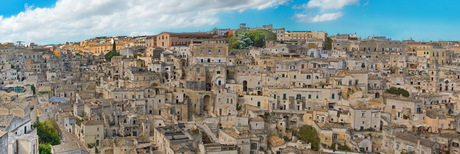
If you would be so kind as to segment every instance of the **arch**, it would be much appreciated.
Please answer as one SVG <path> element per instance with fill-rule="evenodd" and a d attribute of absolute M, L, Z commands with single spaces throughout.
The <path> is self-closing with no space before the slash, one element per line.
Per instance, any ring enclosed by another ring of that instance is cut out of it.
<path fill-rule="evenodd" d="M 207 108 L 214 106 L 211 104 L 211 97 L 209 95 L 205 95 L 203 98 L 203 111 L 211 111 Z"/>
<path fill-rule="evenodd" d="M 379 98 L 380 97 L 380 93 L 376 92 L 375 94 L 375 98 Z"/>
<path fill-rule="evenodd" d="M 243 82 L 243 91 L 247 91 L 248 90 L 247 85 L 247 81 L 245 79 Z"/>

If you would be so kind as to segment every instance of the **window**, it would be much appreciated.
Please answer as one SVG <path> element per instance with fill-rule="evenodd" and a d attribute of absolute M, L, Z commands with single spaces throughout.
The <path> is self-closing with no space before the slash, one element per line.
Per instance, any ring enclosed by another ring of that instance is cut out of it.
<path fill-rule="evenodd" d="M 275 95 L 274 93 L 274 99 L 278 98 L 277 97 L 276 93 Z"/>
<path fill-rule="evenodd" d="M 204 50 L 202 49 L 201 48 L 200 53 L 204 53 Z"/>
<path fill-rule="evenodd" d="M 218 52 L 218 54 L 222 54 L 221 49 L 219 49 Z"/>
<path fill-rule="evenodd" d="M 257 106 L 260 107 L 261 106 L 261 102 L 257 102 Z"/>
<path fill-rule="evenodd" d="M 392 105 L 392 109 L 395 109 L 395 105 Z"/>
<path fill-rule="evenodd" d="M 258 146 L 257 143 L 251 143 L 251 150 L 257 150 Z"/>
<path fill-rule="evenodd" d="M 212 54 L 212 50 L 208 50 L 208 54 L 211 55 Z"/>
<path fill-rule="evenodd" d="M 283 94 L 283 99 L 286 99 L 286 94 Z"/>
<path fill-rule="evenodd" d="M 362 117 L 366 116 L 365 115 L 365 113 L 362 113 Z"/>
<path fill-rule="evenodd" d="M 217 70 L 217 74 L 220 74 L 222 72 L 218 71 Z"/>
<path fill-rule="evenodd" d="M 309 94 L 308 97 L 308 99 L 311 99 L 311 94 Z"/>
<path fill-rule="evenodd" d="M 306 78 L 307 79 L 311 79 L 311 75 L 307 75 Z"/>
<path fill-rule="evenodd" d="M 332 138 L 334 139 L 332 140 L 337 140 L 338 138 L 338 134 L 333 134 Z"/>
<path fill-rule="evenodd" d="M 335 99 L 335 94 L 332 94 L 332 99 Z"/>

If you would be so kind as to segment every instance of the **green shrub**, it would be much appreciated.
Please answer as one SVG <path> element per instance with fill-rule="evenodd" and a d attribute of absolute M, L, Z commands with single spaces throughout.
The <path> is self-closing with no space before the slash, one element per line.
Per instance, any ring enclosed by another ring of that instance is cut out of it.
<path fill-rule="evenodd" d="M 400 88 L 392 87 L 391 88 L 386 90 L 387 93 L 398 95 L 401 95 L 405 97 L 409 97 L 410 95 L 408 91 Z"/>
<path fill-rule="evenodd" d="M 343 151 L 351 151 L 351 148 L 346 145 L 339 145 L 338 150 Z"/>
<path fill-rule="evenodd" d="M 39 144 L 39 154 L 51 154 L 51 144 Z"/>
<path fill-rule="evenodd" d="M 310 143 L 311 143 L 311 146 L 312 150 L 318 151 L 320 148 L 320 139 L 316 130 L 311 126 L 304 126 L 306 127 L 301 127 L 299 130 L 298 136 L 300 140 Z"/>
<path fill-rule="evenodd" d="M 52 124 L 52 123 L 48 121 L 43 121 L 45 122 L 40 122 L 36 124 L 37 132 L 38 137 L 39 135 L 39 143 L 44 144 L 46 144 L 57 145 L 61 143 L 59 135 L 56 129 Z"/>

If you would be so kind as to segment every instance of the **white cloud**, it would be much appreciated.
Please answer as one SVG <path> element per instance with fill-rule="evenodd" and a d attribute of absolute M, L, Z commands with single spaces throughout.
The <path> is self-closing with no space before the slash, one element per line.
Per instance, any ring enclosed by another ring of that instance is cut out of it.
<path fill-rule="evenodd" d="M 174 0 L 59 0 L 53 8 L 41 8 L 29 7 L 23 12 L 11 17 L 0 17 L 0 42 L 12 42 L 20 40 L 42 43 L 53 43 L 69 41 L 78 41 L 78 39 L 83 39 L 100 35 L 119 34 L 152 34 L 147 31 L 154 31 L 164 28 L 175 28 L 195 26 L 213 25 L 221 20 L 215 16 L 217 13 L 231 11 L 244 11 L 250 9 L 263 9 L 283 4 L 288 0 L 240 0 L 236 1 L 220 0 L 194 0 L 190 1 Z"/>
<path fill-rule="evenodd" d="M 294 7 L 294 8 L 301 9 L 305 9 L 304 12 L 310 11 L 308 12 L 310 13 L 303 13 L 297 14 L 293 17 L 298 20 L 296 21 L 299 22 L 306 22 L 310 23 L 317 22 L 321 22 L 332 21 L 337 19 L 343 16 L 343 13 L 340 11 L 346 6 L 355 4 L 359 2 L 359 0 L 310 0 L 309 2 L 299 7 L 299 6 Z M 319 9 L 319 11 L 314 12 L 315 9 Z M 331 10 L 335 12 L 330 12 Z"/>
<path fill-rule="evenodd" d="M 323 22 L 335 20 L 344 15 L 340 12 L 335 12 L 337 13 L 327 13 L 319 15 L 318 15 L 311 17 L 307 15 L 303 14 L 296 14 L 296 17 L 299 18 L 298 22 L 307 22 L 311 23 L 318 22 Z"/>
<path fill-rule="evenodd" d="M 342 9 L 343 7 L 347 5 L 351 5 L 356 3 L 360 1 L 358 0 L 311 0 L 307 3 L 307 7 L 310 8 L 319 8 L 323 10 L 329 10 L 333 9 L 338 10 Z"/>

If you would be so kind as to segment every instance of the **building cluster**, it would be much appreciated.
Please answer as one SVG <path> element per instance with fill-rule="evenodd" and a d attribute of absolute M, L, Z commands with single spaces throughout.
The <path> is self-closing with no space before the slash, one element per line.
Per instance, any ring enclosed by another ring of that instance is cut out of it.
<path fill-rule="evenodd" d="M 100 37 L 76 43 L 69 43 L 44 47 L 28 47 L 11 44 L 0 44 L 0 94 L 0 153 L 38 153 L 38 137 L 32 125 L 38 121 L 55 121 L 62 143 L 52 147 L 53 153 L 99 153 L 103 154 L 120 153 L 222 153 L 237 154 L 276 153 L 355 152 L 384 153 L 460 153 L 460 42 L 439 41 L 435 42 L 396 41 L 383 37 L 360 38 L 353 34 L 338 34 L 330 37 L 326 32 L 310 31 L 287 31 L 283 28 L 275 30 L 270 24 L 257 28 L 247 28 L 243 23 L 240 28 L 250 30 L 260 29 L 270 31 L 276 35 L 276 40 L 266 40 L 265 48 L 229 49 L 229 38 L 236 31 L 229 29 L 216 29 L 211 32 L 199 33 L 174 33 L 164 32 L 157 35 L 136 37 Z M 121 54 L 108 59 L 103 55 L 114 49 Z"/>

